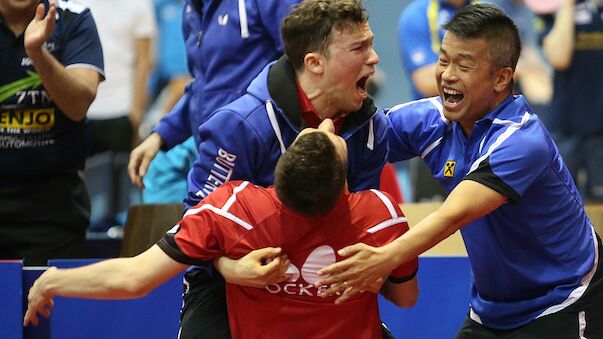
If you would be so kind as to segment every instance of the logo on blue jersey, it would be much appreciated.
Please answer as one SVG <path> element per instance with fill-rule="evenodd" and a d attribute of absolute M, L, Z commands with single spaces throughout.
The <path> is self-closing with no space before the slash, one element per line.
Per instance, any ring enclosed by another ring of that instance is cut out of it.
<path fill-rule="evenodd" d="M 453 177 L 456 164 L 456 161 L 450 160 L 448 160 L 445 165 L 444 170 L 444 177 Z"/>

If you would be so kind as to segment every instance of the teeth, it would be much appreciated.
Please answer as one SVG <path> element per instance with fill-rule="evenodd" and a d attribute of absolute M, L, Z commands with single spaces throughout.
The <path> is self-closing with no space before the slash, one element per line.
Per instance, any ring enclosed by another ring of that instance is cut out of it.
<path fill-rule="evenodd" d="M 462 92 L 451 89 L 444 88 L 443 91 L 445 94 L 452 95 L 458 95 L 462 94 Z"/>

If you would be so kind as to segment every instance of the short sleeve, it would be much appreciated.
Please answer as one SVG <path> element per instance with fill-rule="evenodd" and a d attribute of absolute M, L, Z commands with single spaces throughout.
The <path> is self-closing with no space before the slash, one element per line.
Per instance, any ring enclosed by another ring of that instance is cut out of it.
<path fill-rule="evenodd" d="M 464 180 L 471 180 L 481 183 L 506 196 L 513 202 L 518 202 L 521 197 L 540 176 L 551 162 L 552 156 L 550 151 L 552 147 L 545 141 L 549 139 L 543 136 L 544 131 L 539 122 L 534 117 L 518 129 L 513 131 L 514 126 L 509 126 L 496 138 L 485 145 L 477 160 L 473 163 L 471 168 Z"/>
<path fill-rule="evenodd" d="M 438 58 L 437 54 L 432 50 L 430 33 L 426 13 L 420 11 L 421 8 L 416 5 L 411 3 L 403 12 L 399 20 L 398 27 L 398 36 L 400 52 L 406 69 L 409 74 L 424 66 L 436 63 Z"/>
<path fill-rule="evenodd" d="M 157 32 L 157 21 L 155 15 L 154 9 L 151 0 L 138 0 L 137 13 L 136 19 L 137 23 L 134 27 L 134 34 L 136 38 L 152 38 L 156 36 Z"/>
<path fill-rule="evenodd" d="M 78 14 L 78 19 L 74 21 L 67 29 L 65 40 L 65 46 L 63 54 L 61 58 L 61 62 L 66 68 L 81 67 L 86 67 L 96 69 L 100 74 L 104 76 L 104 66 L 102 49 L 95 22 L 89 10 L 86 9 Z"/>
<path fill-rule="evenodd" d="M 231 243 L 240 236 L 236 233 L 238 228 L 232 227 L 224 227 L 224 224 L 230 222 L 217 212 L 226 202 L 232 193 L 232 185 L 226 185 L 215 191 L 214 193 L 203 200 L 197 205 L 187 211 L 182 219 L 158 242 L 158 246 L 173 259 L 181 263 L 192 265 L 201 265 L 205 262 L 213 259 L 224 254 L 224 249 L 227 243 Z"/>
<path fill-rule="evenodd" d="M 381 220 L 368 229 L 368 233 L 372 234 L 372 246 L 376 246 L 380 247 L 390 243 L 408 231 L 409 227 L 405 216 L 399 206 L 391 196 L 385 192 L 374 190 L 370 190 L 379 199 L 372 199 L 375 206 L 371 209 L 375 215 L 379 214 L 382 215 Z M 401 283 L 410 280 L 416 275 L 418 268 L 418 258 L 414 258 L 395 268 L 391 273 L 387 280 L 396 283 Z"/>

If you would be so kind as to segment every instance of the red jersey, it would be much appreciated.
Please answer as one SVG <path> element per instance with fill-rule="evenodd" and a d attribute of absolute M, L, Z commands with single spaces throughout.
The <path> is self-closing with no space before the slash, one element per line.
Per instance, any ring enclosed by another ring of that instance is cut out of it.
<path fill-rule="evenodd" d="M 334 304 L 336 296 L 325 298 L 318 296 L 318 291 L 327 287 L 315 288 L 314 283 L 318 280 L 317 271 L 342 259 L 337 254 L 338 249 L 360 242 L 373 246 L 382 246 L 392 241 L 408 230 L 406 219 L 399 208 L 388 195 L 376 190 L 343 194 L 331 211 L 321 217 L 307 217 L 301 216 L 284 207 L 278 199 L 274 188 L 262 188 L 245 181 L 232 181 L 224 184 L 193 208 L 189 209 L 182 219 L 158 244 L 163 251 L 176 261 L 188 264 L 197 264 L 222 256 L 237 259 L 254 250 L 265 247 L 281 247 L 283 253 L 287 254 L 291 262 L 288 271 L 294 275 L 289 281 L 259 289 L 230 284 L 226 284 L 227 302 L 232 338 L 381 338 L 381 328 L 376 294 L 367 292 L 356 295 L 351 301 L 338 305 Z M 416 274 L 418 263 L 416 259 L 394 269 L 389 280 L 400 282 L 409 280 Z"/>

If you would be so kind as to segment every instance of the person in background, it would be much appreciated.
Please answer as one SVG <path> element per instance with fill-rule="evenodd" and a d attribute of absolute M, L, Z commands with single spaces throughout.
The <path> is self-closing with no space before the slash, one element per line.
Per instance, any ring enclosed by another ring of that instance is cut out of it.
<path fill-rule="evenodd" d="M 156 98 L 149 109 L 138 134 L 144 139 L 148 136 L 160 119 L 171 111 L 184 93 L 186 85 L 192 80 L 187 69 L 185 45 L 182 36 L 183 13 L 185 4 L 185 0 L 154 0 L 155 12 L 158 21 L 157 58 L 156 66 L 151 76 L 150 89 L 151 97 Z M 151 164 L 145 178 L 145 186 L 142 192 L 142 204 L 165 203 L 181 203 L 187 191 L 186 176 L 197 156 L 197 152 L 194 138 L 190 137 L 183 143 L 175 146 L 168 152 L 159 151 Z"/>
<path fill-rule="evenodd" d="M 554 93 L 550 110 L 550 116 L 543 116 L 545 123 L 552 132 L 567 165 L 577 183 L 583 197 L 588 202 L 603 202 L 603 177 L 599 174 L 603 160 L 603 0 L 562 0 L 555 12 L 539 15 L 540 36 L 545 54 L 554 69 Z M 537 10 L 546 5 L 546 1 L 542 4 L 529 4 Z M 549 10 L 556 7 L 548 6 Z"/>
<path fill-rule="evenodd" d="M 127 159 L 137 137 L 137 133 L 147 102 L 146 86 L 154 62 L 153 43 L 157 33 L 156 22 L 151 0 L 70 0 L 88 7 L 96 21 L 103 49 L 107 77 L 105 82 L 99 86 L 98 95 L 90 107 L 88 115 L 89 151 L 86 169 L 86 179 L 92 200 L 91 229 L 101 231 L 125 222 L 123 215 L 130 204 L 140 200 L 139 195 L 133 192 L 133 186 L 127 181 Z"/>
<path fill-rule="evenodd" d="M 233 338 L 339 338 L 350 337 L 368 339 L 381 338 L 381 327 L 376 293 L 362 293 L 346 304 L 334 305 L 320 298 L 322 288 L 313 287 L 318 269 L 338 260 L 335 253 L 337 249 L 357 241 L 380 245 L 390 242 L 408 230 L 406 219 L 399 208 L 388 195 L 376 190 L 348 193 L 345 183 L 348 151 L 344 140 L 333 133 L 335 129 L 331 119 L 325 119 L 317 129 L 305 129 L 280 158 L 275 169 L 275 186 L 268 188 L 256 186 L 247 181 L 231 181 L 223 185 L 186 213 L 181 221 L 156 245 L 136 257 L 115 259 L 80 268 L 61 270 L 50 268 L 30 288 L 24 324 L 38 324 L 37 312 L 49 316 L 53 297 L 58 296 L 111 299 L 140 297 L 190 265 L 226 256 L 237 259 L 257 248 L 271 246 L 289 254 L 286 259 L 280 257 L 267 264 L 277 269 L 269 285 L 248 287 L 227 283 L 229 317 Z M 394 269 L 379 292 L 400 307 L 412 307 L 418 295 L 417 277 L 418 259 L 413 260 Z"/>
<path fill-rule="evenodd" d="M 512 20 L 495 6 L 484 4 L 464 6 L 444 27 L 447 31 L 442 44 L 435 74 L 440 96 L 395 106 L 387 115 L 390 122 L 390 162 L 420 155 L 449 194 L 441 206 L 399 238 L 381 248 L 359 243 L 341 250 L 337 253 L 348 258 L 320 271 L 317 286 L 330 285 L 325 296 L 341 291 L 340 303 L 361 291 L 375 290 L 391 268 L 414 258 L 457 231 L 461 231 L 472 269 L 472 284 L 468 314 L 455 338 L 603 338 L 603 266 L 601 241 L 587 215 L 573 180 L 554 142 L 523 96 L 513 96 L 513 75 L 521 50 L 519 34 Z"/>
<path fill-rule="evenodd" d="M 85 157 L 85 118 L 89 106 L 96 96 L 98 84 L 104 79 L 102 51 L 94 21 L 88 10 L 65 1 L 5 0 L 0 2 L 0 92 L 0 204 L 0 259 L 24 258 L 25 265 L 46 265 L 48 258 L 77 258 L 85 256 L 84 239 L 90 212 L 89 198 L 81 174 Z"/>

